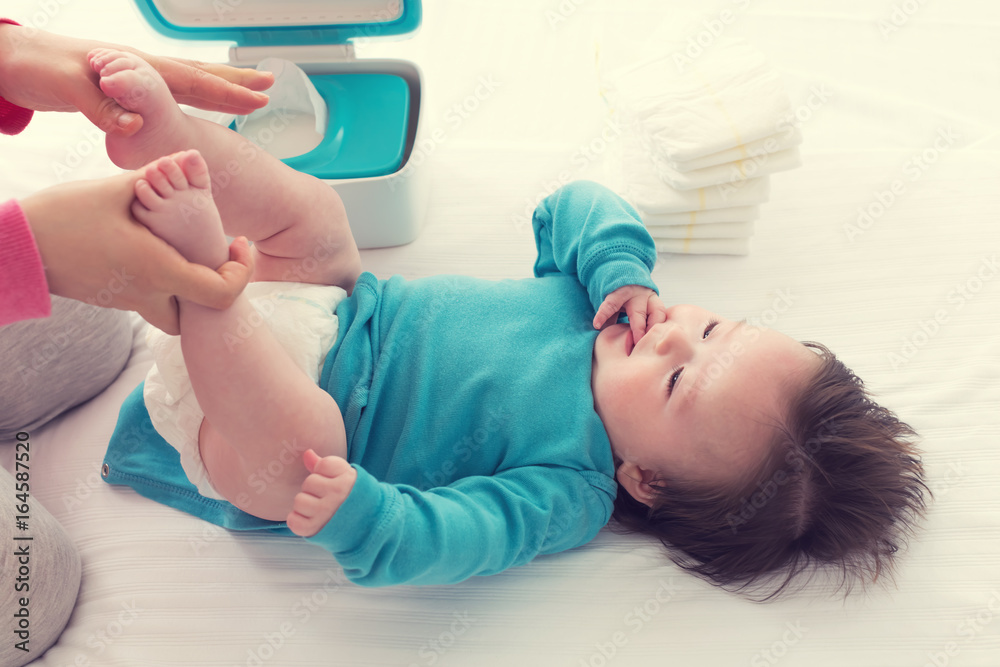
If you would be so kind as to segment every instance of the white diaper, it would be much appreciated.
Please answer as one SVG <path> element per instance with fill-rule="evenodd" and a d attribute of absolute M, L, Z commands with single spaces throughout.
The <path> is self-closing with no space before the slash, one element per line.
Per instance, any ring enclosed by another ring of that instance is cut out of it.
<path fill-rule="evenodd" d="M 337 337 L 338 321 L 334 309 L 347 295 L 343 288 L 292 282 L 255 282 L 248 285 L 244 293 L 291 358 L 314 382 L 318 381 L 327 354 Z M 170 336 L 151 326 L 147 334 L 147 343 L 153 353 L 155 364 L 146 377 L 143 397 L 153 425 L 158 433 L 180 453 L 180 462 L 188 478 L 206 498 L 224 499 L 212 488 L 199 452 L 199 431 L 204 415 L 196 399 L 183 358 L 179 336 Z M 240 332 L 232 332 L 233 343 L 237 345 Z M 259 326 L 262 322 L 247 322 L 246 327 Z"/>

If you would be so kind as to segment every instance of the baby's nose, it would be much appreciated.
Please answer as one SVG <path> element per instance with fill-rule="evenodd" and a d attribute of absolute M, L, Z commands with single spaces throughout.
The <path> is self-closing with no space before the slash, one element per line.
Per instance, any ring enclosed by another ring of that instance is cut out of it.
<path fill-rule="evenodd" d="M 658 354 L 676 356 L 681 362 L 690 352 L 690 345 L 683 329 L 675 323 L 668 321 L 654 326 L 646 335 L 651 334 L 657 336 L 657 341 L 654 348 Z"/>

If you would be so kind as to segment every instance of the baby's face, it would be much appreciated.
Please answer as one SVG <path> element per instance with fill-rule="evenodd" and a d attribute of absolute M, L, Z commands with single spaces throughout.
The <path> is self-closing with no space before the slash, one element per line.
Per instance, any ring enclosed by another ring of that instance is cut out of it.
<path fill-rule="evenodd" d="M 603 330 L 596 340 L 593 359 L 592 386 L 596 409 L 608 433 L 615 455 L 623 461 L 617 478 L 638 499 L 629 486 L 654 480 L 658 473 L 685 480 L 718 483 L 730 482 L 761 460 L 788 403 L 819 364 L 818 356 L 800 343 L 780 333 L 723 318 L 695 306 L 681 305 L 668 308 L 666 322 L 651 327 L 635 345 L 628 324 L 615 324 Z"/>

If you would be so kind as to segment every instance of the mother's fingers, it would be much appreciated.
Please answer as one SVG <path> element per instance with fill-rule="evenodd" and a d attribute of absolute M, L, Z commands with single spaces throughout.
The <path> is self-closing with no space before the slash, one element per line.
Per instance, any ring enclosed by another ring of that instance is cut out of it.
<path fill-rule="evenodd" d="M 167 83 L 176 101 L 206 110 L 230 113 L 248 113 L 267 104 L 268 96 L 260 91 L 269 88 L 274 79 L 272 74 L 251 69 L 161 57 L 147 57 Z"/>

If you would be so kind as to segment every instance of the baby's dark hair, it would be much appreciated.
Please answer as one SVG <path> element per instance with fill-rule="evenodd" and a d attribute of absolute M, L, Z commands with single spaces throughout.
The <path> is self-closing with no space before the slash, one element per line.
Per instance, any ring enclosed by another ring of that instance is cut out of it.
<path fill-rule="evenodd" d="M 770 452 L 759 467 L 728 488 L 712 488 L 668 478 L 655 483 L 657 497 L 652 508 L 636 500 L 619 484 L 611 529 L 655 536 L 666 546 L 672 560 L 681 567 L 721 587 L 745 593 L 759 593 L 754 599 L 767 600 L 782 594 L 792 581 L 816 566 L 828 566 L 839 572 L 841 587 L 874 582 L 884 575 L 891 579 L 896 551 L 912 534 L 917 520 L 923 515 L 930 491 L 924 482 L 922 464 L 914 446 L 915 432 L 888 410 L 873 402 L 860 379 L 822 344 L 806 342 L 820 356 L 820 368 L 790 405 L 785 422 L 777 426 Z"/>

